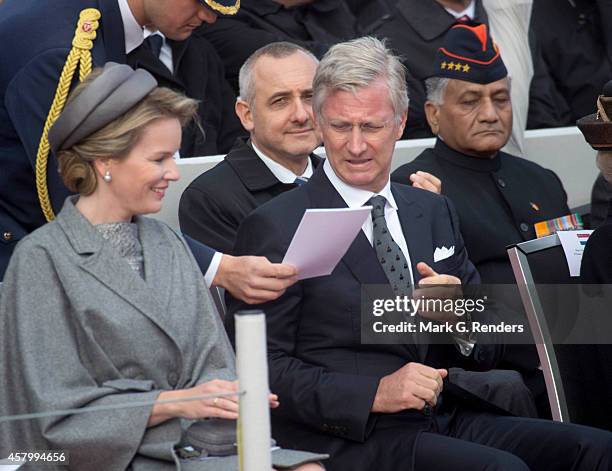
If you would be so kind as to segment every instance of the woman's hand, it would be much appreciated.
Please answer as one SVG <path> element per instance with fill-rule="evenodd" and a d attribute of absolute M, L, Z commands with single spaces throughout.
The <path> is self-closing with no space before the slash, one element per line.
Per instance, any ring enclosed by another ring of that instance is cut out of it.
<path fill-rule="evenodd" d="M 236 393 L 236 395 L 191 401 L 180 403 L 180 417 L 191 419 L 198 419 L 214 417 L 229 419 L 238 419 L 238 381 L 229 381 L 216 379 L 184 390 L 184 397 L 232 393 Z"/>
<path fill-rule="evenodd" d="M 216 379 L 190 388 L 172 391 L 163 391 L 158 397 L 158 401 L 173 400 L 179 400 L 180 402 L 154 404 L 147 426 L 151 427 L 175 417 L 190 419 L 200 419 L 214 417 L 229 419 L 237 419 L 239 406 L 238 381 L 229 381 Z M 234 395 L 196 400 L 180 401 L 180 399 L 188 399 L 192 397 L 229 393 L 237 393 Z M 279 406 L 278 395 L 270 394 L 268 400 L 271 409 Z"/>

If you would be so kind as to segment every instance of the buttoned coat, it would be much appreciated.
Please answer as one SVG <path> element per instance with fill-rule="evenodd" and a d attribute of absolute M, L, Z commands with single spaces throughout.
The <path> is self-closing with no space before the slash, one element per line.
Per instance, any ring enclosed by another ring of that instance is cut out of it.
<path fill-rule="evenodd" d="M 162 223 L 143 217 L 136 218 L 144 259 L 144 280 L 81 214 L 69 198 L 57 219 L 29 235 L 18 246 L 8 268 L 0 300 L 0 377 L 0 416 L 92 406 L 108 406 L 154 400 L 162 390 L 183 389 L 214 379 L 234 379 L 234 356 L 198 267 L 183 239 Z M 70 469 L 87 470 L 168 470 L 177 469 L 173 448 L 181 438 L 180 419 L 173 419 L 147 429 L 152 405 L 139 407 L 15 422 L 0 422 L 0 457 L 17 450 L 62 450 L 69 454 Z"/>

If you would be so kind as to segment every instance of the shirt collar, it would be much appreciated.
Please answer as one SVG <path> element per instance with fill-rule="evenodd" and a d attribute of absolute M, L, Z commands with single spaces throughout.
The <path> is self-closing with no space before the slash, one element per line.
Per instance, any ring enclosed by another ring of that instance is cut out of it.
<path fill-rule="evenodd" d="M 128 54 L 141 45 L 144 40 L 144 30 L 137 22 L 126 0 L 118 0 L 122 20 L 124 29 L 126 55 Z"/>
<path fill-rule="evenodd" d="M 392 193 L 391 190 L 390 180 L 388 179 L 384 187 L 380 192 L 376 193 L 351 186 L 344 182 L 337 176 L 328 159 L 326 159 L 323 165 L 323 169 L 330 182 L 343 199 L 349 208 L 356 208 L 364 206 L 370 198 L 376 195 L 380 195 L 384 197 L 392 208 L 397 210 L 397 205 Z"/>
<path fill-rule="evenodd" d="M 307 165 L 305 170 L 301 175 L 297 175 L 290 170 L 263 154 L 251 140 L 251 143 L 253 149 L 258 156 L 273 174 L 281 183 L 290 184 L 294 183 L 297 177 L 308 179 L 312 176 L 313 172 L 312 162 L 310 158 L 307 159 Z"/>
<path fill-rule="evenodd" d="M 469 6 L 464 10 L 460 12 L 457 12 L 449 8 L 445 8 L 446 11 L 450 14 L 456 18 L 459 18 L 463 16 L 467 16 L 471 19 L 475 19 L 475 2 L 476 1 L 472 0 Z"/>

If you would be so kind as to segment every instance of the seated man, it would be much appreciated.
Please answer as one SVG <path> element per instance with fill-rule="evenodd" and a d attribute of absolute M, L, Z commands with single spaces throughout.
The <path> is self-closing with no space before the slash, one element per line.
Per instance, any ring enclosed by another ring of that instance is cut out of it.
<path fill-rule="evenodd" d="M 442 193 L 450 198 L 455 205 L 461 222 L 461 230 L 470 258 L 478 270 L 484 283 L 515 283 L 505 246 L 536 238 L 535 223 L 568 214 L 567 197 L 561 182 L 554 172 L 543 168 L 535 163 L 500 151 L 510 136 L 513 118 L 510 96 L 510 83 L 504 63 L 488 33 L 486 25 L 472 26 L 459 25 L 452 28 L 435 57 L 435 75 L 426 80 L 428 95 L 425 109 L 429 125 L 437 136 L 434 149 L 427 149 L 413 161 L 398 168 L 391 174 L 394 182 L 409 184 L 409 176 L 417 170 L 430 172 L 442 180 Z"/>
<path fill-rule="evenodd" d="M 434 149 L 427 149 L 413 161 L 393 171 L 392 180 L 401 183 L 408 183 L 409 175 L 418 170 L 431 172 L 442 180 L 442 193 L 450 198 L 455 205 L 461 224 L 461 232 L 471 259 L 485 284 L 514 284 L 515 280 L 506 250 L 506 246 L 536 238 L 535 223 L 569 214 L 566 194 L 558 177 L 552 172 L 533 162 L 500 151 L 507 142 L 511 134 L 513 117 L 510 95 L 510 83 L 505 66 L 497 48 L 490 38 L 486 25 L 473 26 L 461 25 L 451 28 L 435 57 L 435 75 L 427 80 L 428 100 L 425 106 L 428 123 L 438 137 Z M 506 350 L 503 366 L 520 370 L 535 396 L 541 414 L 547 417 L 547 399 L 535 347 L 526 345 L 516 345 Z M 518 293 L 514 307 L 521 309 Z"/>
<path fill-rule="evenodd" d="M 281 261 L 306 209 L 372 205 L 372 215 L 331 275 L 299 281 L 277 300 L 261 306 L 267 315 L 268 351 L 271 387 L 279 395 L 281 405 L 273 414 L 273 427 L 279 442 L 332 454 L 326 466 L 328 470 L 483 470 L 574 469 L 607 470 L 612 468 L 612 434 L 589 428 L 540 420 L 501 416 L 479 408 L 485 403 L 474 401 L 469 408 L 459 398 L 461 390 L 443 385 L 449 367 L 462 363 L 485 369 L 494 367 L 502 346 L 457 339 L 457 345 L 417 344 L 362 344 L 360 337 L 361 287 L 371 284 L 381 285 L 401 296 L 417 285 L 422 293 L 431 284 L 477 283 L 479 278 L 466 253 L 455 214 L 446 197 L 406 186 L 389 183 L 389 174 L 395 141 L 402 135 L 408 103 L 403 66 L 378 40 L 367 37 L 333 46 L 320 63 L 313 82 L 313 108 L 316 125 L 324 140 L 328 157 L 306 184 L 283 194 L 252 212 L 241 225 L 235 247 L 236 253 L 253 253 Z M 455 247 L 443 257 L 434 257 L 440 246 Z M 245 308 L 244 303 L 230 301 L 230 313 Z"/>
<path fill-rule="evenodd" d="M 224 160 L 213 169 L 202 174 L 189 185 L 181 197 L 179 215 L 181 230 L 189 236 L 218 250 L 231 253 L 240 222 L 254 209 L 279 194 L 293 188 L 309 178 L 322 159 L 311 153 L 320 143 L 313 126 L 311 110 L 312 82 L 318 61 L 312 54 L 300 46 L 285 42 L 268 44 L 255 52 L 242 66 L 240 74 L 240 97 L 236 103 L 236 111 L 244 127 L 251 134 L 247 142 L 240 140 Z"/>

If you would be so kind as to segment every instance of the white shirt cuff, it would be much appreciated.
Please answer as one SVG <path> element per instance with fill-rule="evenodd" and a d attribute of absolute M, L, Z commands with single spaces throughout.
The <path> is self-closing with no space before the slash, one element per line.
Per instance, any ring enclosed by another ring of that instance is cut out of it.
<path fill-rule="evenodd" d="M 205 280 L 207 287 L 211 287 L 214 279 L 217 273 L 223 254 L 219 252 L 215 252 L 215 253 L 207 270 L 205 276 Z"/>

